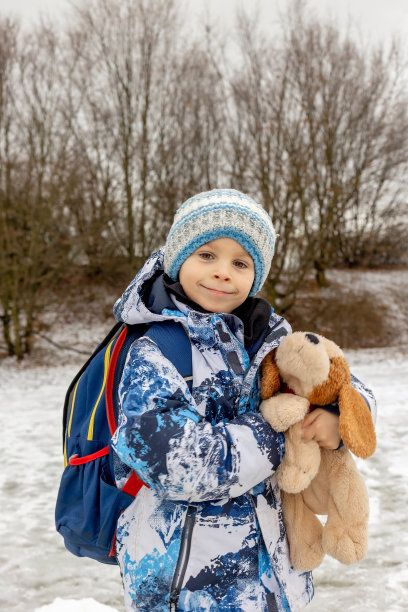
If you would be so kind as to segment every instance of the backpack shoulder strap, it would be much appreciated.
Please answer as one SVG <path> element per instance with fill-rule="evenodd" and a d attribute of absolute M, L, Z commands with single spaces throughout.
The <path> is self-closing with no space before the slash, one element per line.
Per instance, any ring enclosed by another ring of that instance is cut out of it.
<path fill-rule="evenodd" d="M 77 383 L 92 361 L 97 354 L 101 351 L 114 339 L 119 336 L 124 327 L 124 324 L 120 322 L 116 322 L 115 324 L 96 348 L 78 372 L 71 382 L 66 392 L 63 411 L 63 425 L 62 429 L 63 437 L 63 446 L 65 443 L 65 437 L 70 399 L 72 395 Z"/>
<path fill-rule="evenodd" d="M 192 362 L 191 345 L 189 337 L 182 325 L 173 321 L 166 321 L 152 324 L 149 328 L 145 325 L 123 326 L 112 354 L 107 377 L 105 393 L 107 416 L 110 429 L 112 436 L 117 427 L 118 405 L 118 390 L 128 352 L 133 342 L 137 339 L 145 335 L 152 339 L 158 346 L 166 358 L 173 363 L 180 374 L 191 386 L 192 376 Z"/>
<path fill-rule="evenodd" d="M 187 380 L 192 378 L 192 356 L 190 339 L 187 332 L 181 323 L 174 321 L 166 321 L 152 324 L 145 335 L 152 339 L 158 346 L 163 354 L 176 368 L 181 376 Z"/>

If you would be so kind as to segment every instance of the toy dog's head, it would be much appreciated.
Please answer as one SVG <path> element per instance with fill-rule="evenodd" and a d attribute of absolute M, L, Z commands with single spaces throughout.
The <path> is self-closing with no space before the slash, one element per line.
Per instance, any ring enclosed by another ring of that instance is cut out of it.
<path fill-rule="evenodd" d="M 285 337 L 276 351 L 275 358 L 275 364 L 281 380 L 298 395 L 305 397 L 313 404 L 324 405 L 332 402 L 338 397 L 341 386 L 350 382 L 350 374 L 347 362 L 341 349 L 333 342 L 319 335 L 305 332 L 296 332 Z"/>
<path fill-rule="evenodd" d="M 339 397 L 340 419 L 340 433 L 344 442 L 353 453 L 361 457 L 368 457 L 374 452 L 376 443 L 374 427 L 369 409 L 361 395 L 351 386 L 349 366 L 342 351 L 335 343 L 320 335 L 307 332 L 296 332 L 285 337 L 277 349 L 271 353 L 264 359 L 262 371 L 263 377 L 261 395 L 262 399 L 267 399 L 280 389 L 283 381 L 297 395 L 307 398 L 311 404 L 321 406 L 332 403 Z"/>

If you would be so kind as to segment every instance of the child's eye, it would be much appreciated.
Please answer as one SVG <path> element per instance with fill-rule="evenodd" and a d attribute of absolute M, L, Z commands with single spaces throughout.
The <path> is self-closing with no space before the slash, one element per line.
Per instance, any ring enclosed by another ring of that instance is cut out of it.
<path fill-rule="evenodd" d="M 235 261 L 234 264 L 237 267 L 241 269 L 246 269 L 248 266 L 245 262 L 241 261 Z"/>
<path fill-rule="evenodd" d="M 213 255 L 211 253 L 207 252 L 200 252 L 199 255 L 199 257 L 205 260 L 209 260 L 213 259 Z"/>

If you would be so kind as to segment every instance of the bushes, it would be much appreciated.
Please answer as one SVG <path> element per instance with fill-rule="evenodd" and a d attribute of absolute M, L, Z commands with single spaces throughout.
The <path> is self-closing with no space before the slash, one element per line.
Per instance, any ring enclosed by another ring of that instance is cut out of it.
<path fill-rule="evenodd" d="M 404 336 L 404 329 L 407 329 L 407 322 L 404 318 L 404 305 L 408 299 L 408 270 L 395 271 L 391 274 L 385 270 L 374 273 L 368 271 L 343 271 L 339 270 L 330 272 L 331 286 L 326 289 L 318 289 L 315 282 L 311 279 L 303 288 L 287 317 L 295 330 L 309 330 L 327 336 L 344 348 L 370 348 L 396 345 L 408 341 Z M 398 273 L 401 282 L 397 283 L 395 278 Z"/>

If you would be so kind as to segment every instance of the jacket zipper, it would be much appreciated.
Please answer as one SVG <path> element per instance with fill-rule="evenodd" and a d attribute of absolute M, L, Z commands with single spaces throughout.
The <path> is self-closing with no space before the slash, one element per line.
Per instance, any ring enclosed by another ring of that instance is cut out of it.
<path fill-rule="evenodd" d="M 178 601 L 190 554 L 192 535 L 197 509 L 197 505 L 189 505 L 188 507 L 181 538 L 181 544 L 176 567 L 171 587 L 170 598 L 170 612 L 176 612 Z"/>

